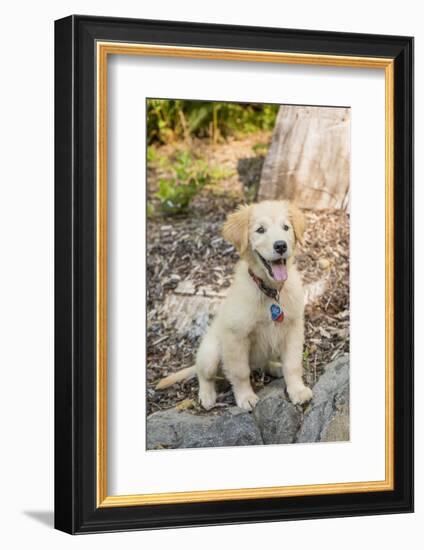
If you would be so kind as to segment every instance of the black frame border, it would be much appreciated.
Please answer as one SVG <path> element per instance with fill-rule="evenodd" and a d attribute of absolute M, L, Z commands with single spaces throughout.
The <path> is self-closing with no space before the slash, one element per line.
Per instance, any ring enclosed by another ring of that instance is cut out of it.
<path fill-rule="evenodd" d="M 159 21 L 72 15 L 55 22 L 55 528 L 72 534 L 144 529 L 289 520 L 413 512 L 413 130 L 413 38 L 409 37 Z M 394 194 L 395 258 L 394 413 L 395 489 L 391 491 L 179 504 L 96 508 L 96 134 L 96 69 L 96 40 L 288 52 L 388 58 L 394 59 Z"/>

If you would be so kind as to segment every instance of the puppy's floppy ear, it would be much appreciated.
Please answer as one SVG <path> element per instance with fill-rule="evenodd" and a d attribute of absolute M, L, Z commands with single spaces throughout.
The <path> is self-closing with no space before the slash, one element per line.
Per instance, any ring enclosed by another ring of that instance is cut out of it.
<path fill-rule="evenodd" d="M 229 242 L 235 246 L 241 256 L 245 252 L 248 246 L 248 235 L 249 217 L 250 205 L 244 205 L 239 207 L 236 211 L 229 215 L 223 227 L 223 237 Z"/>
<path fill-rule="evenodd" d="M 289 208 L 290 216 L 292 223 L 296 239 L 302 245 L 304 241 L 303 239 L 305 228 L 305 219 L 304 215 L 298 207 L 292 203 L 290 203 Z"/>

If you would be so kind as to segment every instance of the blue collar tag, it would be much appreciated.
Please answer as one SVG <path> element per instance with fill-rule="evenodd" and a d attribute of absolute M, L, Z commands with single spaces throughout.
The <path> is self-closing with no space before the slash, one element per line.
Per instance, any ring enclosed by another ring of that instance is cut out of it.
<path fill-rule="evenodd" d="M 272 320 L 276 322 L 282 322 L 284 319 L 284 313 L 280 306 L 276 304 L 272 304 L 270 308 L 271 316 Z"/>

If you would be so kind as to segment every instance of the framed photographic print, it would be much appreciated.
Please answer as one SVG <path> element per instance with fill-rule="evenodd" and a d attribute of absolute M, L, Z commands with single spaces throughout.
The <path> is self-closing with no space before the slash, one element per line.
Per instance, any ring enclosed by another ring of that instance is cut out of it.
<path fill-rule="evenodd" d="M 78 533 L 408 512 L 413 510 L 413 38 L 405 37 L 72 16 L 55 22 L 55 526 L 62 531 Z"/>

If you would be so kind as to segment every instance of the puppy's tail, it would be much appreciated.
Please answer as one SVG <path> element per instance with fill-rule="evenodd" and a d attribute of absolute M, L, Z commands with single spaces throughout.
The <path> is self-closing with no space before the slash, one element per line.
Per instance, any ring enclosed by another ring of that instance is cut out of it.
<path fill-rule="evenodd" d="M 179 382 L 191 379 L 196 376 L 195 366 L 191 366 L 183 369 L 177 372 L 171 374 L 164 378 L 156 385 L 155 389 L 160 390 L 165 389 Z"/>

